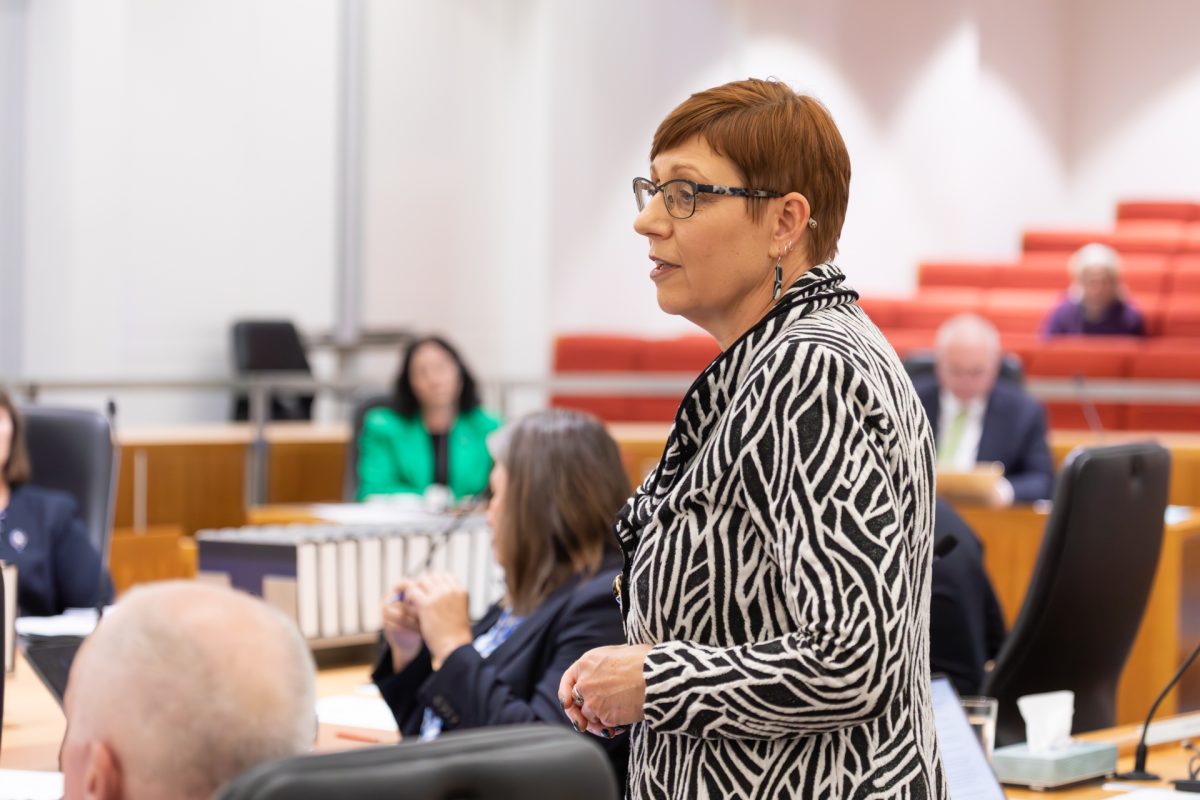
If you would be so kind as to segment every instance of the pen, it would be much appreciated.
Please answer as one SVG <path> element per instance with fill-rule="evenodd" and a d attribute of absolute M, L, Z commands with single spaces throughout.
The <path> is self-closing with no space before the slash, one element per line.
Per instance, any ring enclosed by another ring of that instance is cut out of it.
<path fill-rule="evenodd" d="M 381 743 L 381 740 L 365 735 L 340 730 L 335 733 L 336 738 L 365 743 L 376 744 Z"/>

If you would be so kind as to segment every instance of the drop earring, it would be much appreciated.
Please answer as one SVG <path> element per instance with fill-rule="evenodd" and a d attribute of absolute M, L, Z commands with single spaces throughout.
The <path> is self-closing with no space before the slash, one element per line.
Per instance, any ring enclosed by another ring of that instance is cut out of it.
<path fill-rule="evenodd" d="M 774 288 L 772 298 L 773 301 L 778 300 L 782 289 L 782 269 L 781 264 L 783 256 L 782 253 L 777 259 L 774 269 Z"/>

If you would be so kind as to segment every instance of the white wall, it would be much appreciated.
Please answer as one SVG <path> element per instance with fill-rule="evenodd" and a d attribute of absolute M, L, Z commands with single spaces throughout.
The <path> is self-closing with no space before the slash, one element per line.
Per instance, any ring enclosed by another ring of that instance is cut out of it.
<path fill-rule="evenodd" d="M 370 0 L 367 15 L 363 317 L 366 324 L 442 331 L 457 341 L 482 376 L 544 375 L 554 333 L 579 329 L 671 333 L 692 327 L 658 311 L 647 275 L 646 244 L 634 232 L 630 178 L 643 172 L 656 123 L 691 92 L 734 78 L 773 75 L 824 100 L 839 121 L 855 171 L 839 262 L 860 290 L 907 292 L 922 258 L 1007 258 L 1017 254 L 1022 228 L 1060 224 L 1108 224 L 1116 199 L 1136 195 L 1200 197 L 1200 48 L 1200 5 L 1188 0 L 1132 4 L 1108 0 L 796 0 L 596 0 L 565 3 L 554 0 Z M 286 315 L 312 330 L 332 325 L 335 302 L 333 261 L 337 0 L 39 0 L 27 4 L 23 371 L 38 376 L 209 376 L 227 373 L 227 323 L 237 315 Z M 224 399 L 132 398 L 133 418 L 219 418 Z M 395 354 L 365 358 L 359 375 L 377 383 L 391 377 Z"/>
<path fill-rule="evenodd" d="M 228 373 L 228 325 L 237 316 L 290 316 L 309 327 L 328 327 L 332 320 L 332 266 L 336 13 L 334 0 L 213 0 L 167 3 L 150 0 L 41 0 L 29 6 L 26 190 L 26 236 L 24 372 L 36 377 L 214 377 Z M 131 394 L 121 399 L 125 419 L 222 418 L 229 402 L 221 396 L 174 398 Z"/>
<path fill-rule="evenodd" d="M 0 375 L 16 373 L 20 369 L 21 343 L 23 336 L 23 222 L 24 193 L 23 188 L 24 123 L 26 85 L 25 70 L 25 22 L 28 0 L 0 0 Z"/>
<path fill-rule="evenodd" d="M 1069 114 L 1071 193 L 1068 206 L 1081 223 L 1110 224 L 1116 200 L 1141 197 L 1197 199 L 1200 195 L 1200 43 L 1200 4 L 1190 0 L 1155 0 L 1153 4 L 1117 2 L 1113 0 L 1069 0 L 1065 75 L 1070 85 Z"/>

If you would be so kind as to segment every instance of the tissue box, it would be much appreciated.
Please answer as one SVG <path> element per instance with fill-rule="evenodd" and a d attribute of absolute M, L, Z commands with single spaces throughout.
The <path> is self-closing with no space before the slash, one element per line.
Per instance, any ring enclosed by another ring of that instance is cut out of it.
<path fill-rule="evenodd" d="M 1031 787 L 1037 789 L 1054 788 L 1089 779 L 1105 776 L 1115 771 L 1117 758 L 1117 747 L 1111 743 L 1072 741 L 1068 747 L 1045 753 L 1032 753 L 1024 743 L 997 748 L 993 753 L 992 766 L 999 780 L 1004 783 Z"/>

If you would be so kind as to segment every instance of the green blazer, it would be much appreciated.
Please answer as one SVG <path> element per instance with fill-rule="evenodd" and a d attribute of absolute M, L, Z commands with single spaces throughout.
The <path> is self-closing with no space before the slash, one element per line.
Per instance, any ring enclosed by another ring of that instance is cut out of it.
<path fill-rule="evenodd" d="M 367 412 L 360 437 L 359 478 L 358 498 L 399 493 L 422 494 L 434 480 L 434 460 L 431 439 L 420 417 L 402 417 L 390 408 L 380 407 Z M 449 487 L 457 499 L 481 493 L 487 488 L 492 462 L 486 443 L 487 436 L 501 425 L 499 419 L 478 408 L 457 417 L 449 433 Z"/>

